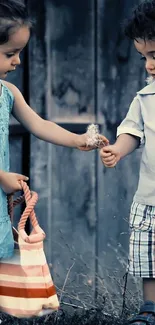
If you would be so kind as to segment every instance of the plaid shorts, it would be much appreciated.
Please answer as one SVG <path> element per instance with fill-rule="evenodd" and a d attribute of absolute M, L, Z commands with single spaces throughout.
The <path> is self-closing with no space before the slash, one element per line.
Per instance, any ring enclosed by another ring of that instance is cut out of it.
<path fill-rule="evenodd" d="M 133 202 L 131 207 L 130 218 L 130 234 L 129 257 L 129 273 L 136 277 L 149 278 L 155 278 L 155 206 L 151 206 L 137 203 Z"/>

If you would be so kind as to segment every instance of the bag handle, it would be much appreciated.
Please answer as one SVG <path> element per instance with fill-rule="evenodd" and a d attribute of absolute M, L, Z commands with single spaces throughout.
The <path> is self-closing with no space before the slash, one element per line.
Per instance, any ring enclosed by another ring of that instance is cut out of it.
<path fill-rule="evenodd" d="M 25 242 L 30 243 L 36 243 L 44 240 L 45 236 L 44 232 L 39 225 L 34 211 L 34 207 L 36 204 L 38 200 L 38 194 L 35 192 L 30 190 L 28 186 L 25 182 L 21 180 L 20 183 L 24 193 L 24 195 L 19 197 L 15 200 L 13 202 L 13 196 L 11 195 L 8 196 L 8 209 L 10 216 L 11 222 L 13 222 L 13 209 L 17 204 L 22 203 L 25 199 L 26 205 L 26 207 L 22 215 L 18 224 L 18 230 L 19 234 Z M 28 218 L 30 218 L 30 219 L 33 229 L 30 235 L 27 234 L 25 230 L 25 225 Z"/>
<path fill-rule="evenodd" d="M 7 195 L 8 207 L 8 213 L 10 217 L 11 223 L 13 223 L 13 208 L 19 204 L 24 202 L 25 200 L 25 195 L 19 196 L 17 199 L 13 200 L 13 195 L 11 194 L 9 195 Z"/>

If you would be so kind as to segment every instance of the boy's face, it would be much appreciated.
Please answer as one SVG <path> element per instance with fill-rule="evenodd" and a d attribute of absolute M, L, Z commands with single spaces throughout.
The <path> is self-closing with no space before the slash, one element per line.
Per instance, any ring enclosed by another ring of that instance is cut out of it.
<path fill-rule="evenodd" d="M 140 54 L 141 55 L 141 59 L 145 60 L 145 67 L 149 75 L 155 78 L 155 40 L 145 40 L 145 41 L 141 39 L 136 39 L 138 40 L 134 40 L 134 44 L 136 49 Z"/>

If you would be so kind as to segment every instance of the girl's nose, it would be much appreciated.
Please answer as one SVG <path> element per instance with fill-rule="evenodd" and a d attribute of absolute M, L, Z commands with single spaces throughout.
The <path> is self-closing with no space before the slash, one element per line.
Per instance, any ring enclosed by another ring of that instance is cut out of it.
<path fill-rule="evenodd" d="M 19 65 L 20 65 L 21 61 L 19 55 L 16 55 L 13 60 L 12 65 L 16 65 L 14 66 Z"/>

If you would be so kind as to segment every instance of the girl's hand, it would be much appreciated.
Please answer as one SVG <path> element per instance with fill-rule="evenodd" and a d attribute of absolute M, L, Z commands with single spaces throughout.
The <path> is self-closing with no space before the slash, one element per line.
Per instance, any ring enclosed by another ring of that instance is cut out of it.
<path fill-rule="evenodd" d="M 101 160 L 105 166 L 106 167 L 112 168 L 116 166 L 117 162 L 120 160 L 121 156 L 119 151 L 115 145 L 111 145 L 104 147 L 100 150 L 100 154 Z"/>
<path fill-rule="evenodd" d="M 28 177 L 25 176 L 20 174 L 7 172 L 3 171 L 1 171 L 0 174 L 0 186 L 6 194 L 10 194 L 16 192 L 14 191 L 18 191 L 22 189 L 19 181 L 21 180 L 26 181 L 28 180 Z"/>
<path fill-rule="evenodd" d="M 94 149 L 101 148 L 108 145 L 109 143 L 108 139 L 104 136 L 99 134 L 98 137 L 98 145 L 90 145 L 86 144 L 88 143 L 88 136 L 86 132 L 85 134 L 79 135 L 78 134 L 79 139 L 78 137 L 78 143 L 77 148 L 82 151 L 89 151 Z"/>

